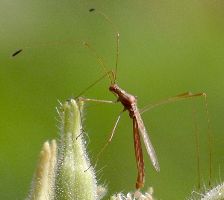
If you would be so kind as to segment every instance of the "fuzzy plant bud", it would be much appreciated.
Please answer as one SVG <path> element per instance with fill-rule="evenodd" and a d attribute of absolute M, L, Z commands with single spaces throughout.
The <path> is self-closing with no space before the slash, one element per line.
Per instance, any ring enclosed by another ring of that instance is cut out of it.
<path fill-rule="evenodd" d="M 125 195 L 123 193 L 119 193 L 114 195 L 111 197 L 110 196 L 110 200 L 154 200 L 152 193 L 153 195 L 153 188 L 151 187 L 147 189 L 149 190 L 144 193 L 138 190 L 137 190 L 133 193 L 134 192 L 130 192 Z"/>
<path fill-rule="evenodd" d="M 26 200 L 101 200 L 106 193 L 105 187 L 97 185 L 94 169 L 91 165 L 85 147 L 85 141 L 81 121 L 81 113 L 83 106 L 83 102 L 71 99 L 62 104 L 58 110 L 61 123 L 60 130 L 60 139 L 57 145 L 55 139 L 51 142 L 45 142 L 41 151 L 39 160 L 35 174 L 32 183 L 30 192 Z"/>
<path fill-rule="evenodd" d="M 201 200 L 223 200 L 224 198 L 224 183 L 223 183 L 221 184 L 220 184 L 216 186 L 210 190 L 208 191 L 203 195 L 202 196 Z"/>
<path fill-rule="evenodd" d="M 27 198 L 27 200 L 50 200 L 54 199 L 54 190 L 55 178 L 55 174 L 57 155 L 56 149 L 57 149 L 56 141 L 54 140 L 53 140 L 49 143 L 48 141 L 44 143 L 44 144 L 40 153 L 38 165 L 33 179 L 32 184 L 31 190 Z"/>
<path fill-rule="evenodd" d="M 224 183 L 222 183 L 217 185 L 212 188 L 206 188 L 206 186 L 203 187 L 205 187 L 204 189 L 205 191 L 203 192 L 199 191 L 201 192 L 193 191 L 191 197 L 187 199 L 190 200 L 224 200 Z"/>
<path fill-rule="evenodd" d="M 93 167 L 92 168 L 85 148 L 85 142 L 83 136 L 83 131 L 81 123 L 81 111 L 83 106 L 82 102 L 78 102 L 78 103 L 72 99 L 65 102 L 62 106 L 60 110 L 60 117 L 62 122 L 61 127 L 61 137 L 59 146 L 58 159 L 57 173 L 56 184 L 56 200 L 93 200 L 98 199 L 97 194 L 97 183 Z"/>

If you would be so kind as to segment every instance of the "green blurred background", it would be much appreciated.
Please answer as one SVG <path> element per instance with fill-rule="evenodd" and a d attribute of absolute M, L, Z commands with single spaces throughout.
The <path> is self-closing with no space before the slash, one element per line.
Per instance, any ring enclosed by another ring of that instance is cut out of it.
<path fill-rule="evenodd" d="M 120 54 L 118 72 L 118 82 L 121 87 L 138 96 L 138 103 L 140 108 L 152 102 L 187 91 L 207 93 L 213 139 L 213 178 L 212 183 L 221 182 L 224 171 L 223 149 L 224 141 L 223 131 L 224 105 L 224 79 L 224 55 L 224 2 L 220 0 L 203 0 L 193 1 L 185 0 L 157 1 L 151 0 L 129 1 L 91 1 L 53 0 L 37 1 L 19 0 L 15 1 L 7 0 L 0 0 L 0 101 L 0 199 L 8 200 L 15 199 L 24 199 L 28 191 L 40 149 L 44 141 L 58 137 L 56 106 L 58 106 L 57 100 L 63 101 L 79 93 L 102 75 L 102 70 L 95 59 L 88 50 L 79 45 L 75 41 L 88 40 L 106 62 L 109 69 L 113 69 L 115 61 L 115 44 L 113 28 L 99 16 L 87 11 L 93 7 L 105 13 L 116 25 L 120 33 Z M 145 153 L 146 175 L 146 186 L 153 186 L 157 199 L 183 199 L 189 196 L 192 190 L 196 190 L 197 182 L 195 144 L 195 123 L 198 127 L 200 136 L 200 151 L 202 183 L 208 185 L 208 167 L 207 128 L 206 111 L 201 97 L 159 107 L 143 114 L 145 124 L 148 129 L 160 163 L 161 173 L 156 173 L 152 167 L 148 157 Z M 101 157 L 97 168 L 99 181 L 108 185 L 110 195 L 119 191 L 133 191 L 137 174 L 133 146 L 132 123 L 126 112 L 122 117 L 113 141 Z M 90 138 L 88 148 L 93 161 L 97 154 L 105 143 L 114 124 L 116 117 L 122 108 L 120 104 L 112 105 L 87 104 L 85 114 L 85 122 L 84 126 Z M 85 93 L 84 97 L 103 99 L 115 99 L 108 91 L 109 81 L 106 79 Z M 17 58 L 11 58 L 12 51 L 29 46 Z M 192 106 L 196 111 L 196 115 L 192 116 Z"/>

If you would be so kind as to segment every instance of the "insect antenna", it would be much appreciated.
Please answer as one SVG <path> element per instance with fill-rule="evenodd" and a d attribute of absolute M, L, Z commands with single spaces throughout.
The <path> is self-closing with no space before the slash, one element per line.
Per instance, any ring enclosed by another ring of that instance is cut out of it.
<path fill-rule="evenodd" d="M 20 49 L 18 50 L 17 50 L 10 56 L 14 57 L 21 53 L 23 50 L 24 49 Z"/>
<path fill-rule="evenodd" d="M 113 85 L 116 82 L 117 76 L 118 63 L 119 57 L 119 53 L 120 35 L 118 31 L 117 32 L 117 28 L 110 18 L 104 13 L 99 11 L 96 11 L 96 9 L 92 8 L 88 10 L 90 11 L 88 12 L 95 12 L 102 16 L 111 26 L 113 29 L 115 34 L 116 46 L 116 56 L 115 67 L 114 74 Z"/>
<path fill-rule="evenodd" d="M 65 45 L 72 45 L 76 44 L 78 45 L 82 45 L 83 42 L 80 40 L 74 40 L 74 38 L 72 39 L 70 39 L 58 41 L 53 41 L 40 43 L 32 45 L 25 46 L 21 48 L 19 48 L 12 53 L 11 55 L 12 57 L 16 57 L 17 56 L 23 52 L 27 49 L 32 49 L 42 47 L 51 47 Z"/>
<path fill-rule="evenodd" d="M 111 84 L 114 83 L 114 76 L 112 71 L 109 72 L 111 73 L 108 73 L 109 71 L 107 66 L 106 65 L 105 61 L 103 59 L 91 45 L 87 42 L 83 42 L 83 45 L 90 50 L 90 51 L 94 56 L 95 57 L 96 57 L 98 62 L 103 69 L 106 74 L 111 82 Z"/>

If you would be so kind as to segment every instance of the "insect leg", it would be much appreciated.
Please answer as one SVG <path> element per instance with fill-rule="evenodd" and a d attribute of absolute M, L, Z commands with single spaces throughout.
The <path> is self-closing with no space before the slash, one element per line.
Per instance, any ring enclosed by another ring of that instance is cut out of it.
<path fill-rule="evenodd" d="M 164 99 L 152 104 L 150 104 L 146 106 L 142 109 L 140 109 L 140 114 L 142 114 L 147 111 L 152 109 L 158 106 L 166 104 L 171 103 L 182 100 L 190 99 L 196 97 L 202 97 L 204 98 L 204 102 L 206 114 L 207 122 L 208 125 L 207 130 L 208 145 L 209 167 L 209 185 L 211 185 L 212 173 L 212 136 L 209 113 L 208 108 L 207 96 L 206 93 L 195 93 L 187 92 L 165 99 Z M 199 148 L 198 143 L 198 136 L 194 136 L 196 137 L 196 148 Z M 198 166 L 196 167 L 199 168 L 199 161 L 197 157 Z M 197 127 L 195 127 L 196 131 L 196 135 L 197 133 Z M 198 151 L 198 149 L 195 150 Z M 197 175 L 200 176 L 200 175 L 201 174 Z M 197 184 L 200 185 L 200 183 Z M 198 155 L 197 156 L 198 158 Z"/>
<path fill-rule="evenodd" d="M 112 104 L 117 103 L 117 99 L 116 101 L 106 100 L 95 99 L 80 97 L 78 97 L 77 100 L 80 101 L 93 102 L 104 103 L 108 103 Z"/>
<path fill-rule="evenodd" d="M 111 134 L 107 142 L 103 147 L 99 153 L 97 155 L 96 164 L 94 165 L 96 165 L 98 161 L 100 156 L 101 156 L 103 152 L 112 140 L 113 137 L 118 124 L 120 120 L 122 113 L 126 110 L 122 110 L 118 116 L 114 126 L 112 130 Z"/>
<path fill-rule="evenodd" d="M 158 106 L 166 104 L 171 103 L 178 101 L 183 100 L 190 98 L 197 97 L 201 96 L 205 98 L 206 104 L 206 108 L 207 106 L 206 93 L 196 93 L 194 94 L 190 92 L 185 92 L 187 93 L 183 93 L 172 97 L 167 98 L 151 104 L 147 105 L 141 109 L 140 110 L 140 114 L 142 114 L 149 110 L 150 110 Z"/>

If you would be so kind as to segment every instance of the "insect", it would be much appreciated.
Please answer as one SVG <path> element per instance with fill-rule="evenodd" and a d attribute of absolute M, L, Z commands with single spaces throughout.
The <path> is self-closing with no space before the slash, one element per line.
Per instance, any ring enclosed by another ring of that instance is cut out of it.
<path fill-rule="evenodd" d="M 121 117 L 121 114 L 126 111 L 128 112 L 133 124 L 133 129 L 134 147 L 137 169 L 137 178 L 135 186 L 137 190 L 144 187 L 145 177 L 145 170 L 141 139 L 144 143 L 147 153 L 150 159 L 155 170 L 159 172 L 160 168 L 156 153 L 153 146 L 146 128 L 142 119 L 141 114 L 157 106 L 177 101 L 195 97 L 199 96 L 203 96 L 206 98 L 206 93 L 198 93 L 194 94 L 190 92 L 183 93 L 160 101 L 152 105 L 147 105 L 142 109 L 138 109 L 137 100 L 135 96 L 127 92 L 118 85 L 117 80 L 117 74 L 119 51 L 119 40 L 120 34 L 116 30 L 115 26 L 112 22 L 104 13 L 98 12 L 98 14 L 102 15 L 106 21 L 110 23 L 115 31 L 116 45 L 116 61 L 114 70 L 110 71 L 101 57 L 97 53 L 89 43 L 85 42 L 83 43 L 94 55 L 103 69 L 105 74 L 100 78 L 79 94 L 76 98 L 83 101 L 92 101 L 106 103 L 120 103 L 123 105 L 123 109 L 118 116 L 109 138 L 107 142 L 102 149 L 96 158 L 100 158 L 99 157 L 106 147 L 112 140 L 116 129 Z M 102 100 L 96 99 L 91 99 L 79 97 L 84 93 L 90 88 L 101 80 L 107 76 L 110 81 L 109 91 L 113 93 L 116 97 L 115 101 Z M 14 57 L 21 53 L 24 49 L 20 49 L 15 52 L 11 55 Z M 89 12 L 96 12 L 95 9 L 90 9 Z"/>
<path fill-rule="evenodd" d="M 118 57 L 119 55 L 119 40 L 120 34 L 116 30 L 114 25 L 112 22 L 104 13 L 98 12 L 101 15 L 112 25 L 115 30 L 116 46 L 116 56 L 115 71 L 108 71 L 105 63 L 101 57 L 97 53 L 90 45 L 89 43 L 85 42 L 84 43 L 85 46 L 90 49 L 93 54 L 97 57 L 99 63 L 105 71 L 105 75 L 98 80 L 93 84 L 91 86 L 95 84 L 107 75 L 110 81 L 109 91 L 113 93 L 117 97 L 116 101 L 111 101 L 94 99 L 78 98 L 84 101 L 93 101 L 107 103 L 116 103 L 120 102 L 123 106 L 123 110 L 121 112 L 118 116 L 108 141 L 102 149 L 98 156 L 102 153 L 105 148 L 111 141 L 114 135 L 117 126 L 121 117 L 121 114 L 126 111 L 128 112 L 133 124 L 133 130 L 134 146 L 137 169 L 138 173 L 137 171 L 136 189 L 140 189 L 140 188 L 144 187 L 145 177 L 145 171 L 141 139 L 142 138 L 149 157 L 153 166 L 158 173 L 160 168 L 156 153 L 150 139 L 142 118 L 141 114 L 157 106 L 181 100 L 188 98 L 191 98 L 199 96 L 203 96 L 206 98 L 206 93 L 198 93 L 194 94 L 190 92 L 183 93 L 160 101 L 155 104 L 146 106 L 143 109 L 139 110 L 137 104 L 137 100 L 135 96 L 127 92 L 118 85 L 117 80 Z M 89 12 L 96 12 L 95 9 L 90 9 Z M 77 96 L 79 96 L 83 93 L 81 93 Z"/>

